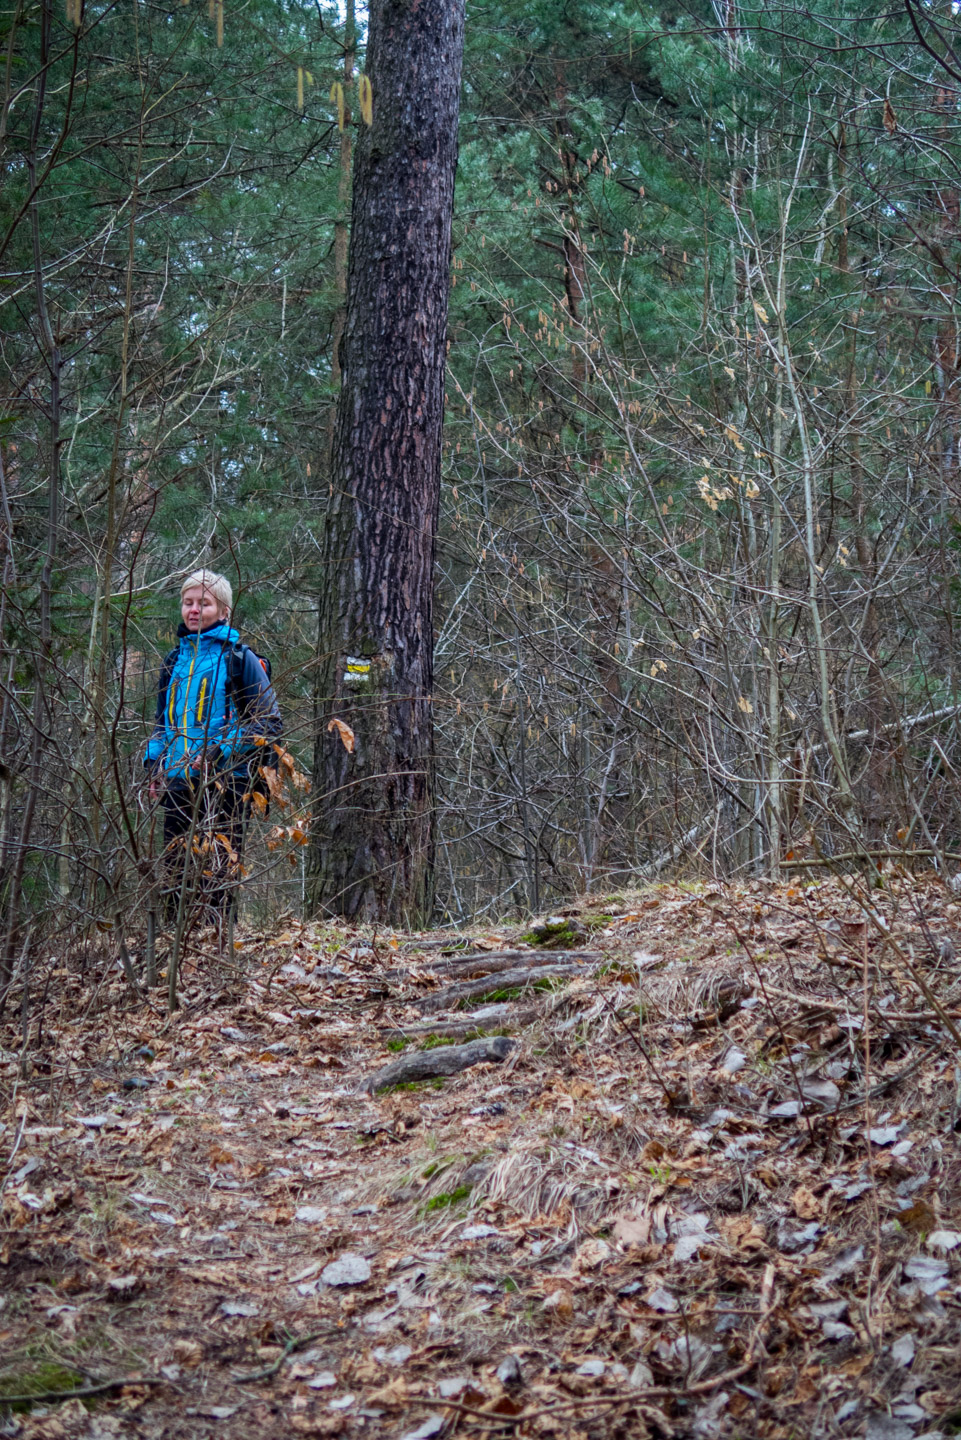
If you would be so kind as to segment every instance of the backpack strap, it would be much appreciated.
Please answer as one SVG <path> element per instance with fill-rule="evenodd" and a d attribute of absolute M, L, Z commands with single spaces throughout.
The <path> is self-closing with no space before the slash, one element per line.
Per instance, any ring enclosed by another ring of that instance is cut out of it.
<path fill-rule="evenodd" d="M 166 709 L 166 702 L 172 675 L 179 652 L 179 646 L 171 650 L 165 657 L 162 663 L 158 684 L 157 716 L 159 720 L 163 719 Z"/>
<path fill-rule="evenodd" d="M 251 649 L 243 641 L 231 642 L 225 641 L 223 644 L 227 659 L 226 694 L 227 700 L 232 704 L 238 719 L 244 720 L 251 703 L 250 686 L 246 678 L 247 667 L 252 661 L 264 671 L 269 679 L 270 675 L 269 669 Z"/>

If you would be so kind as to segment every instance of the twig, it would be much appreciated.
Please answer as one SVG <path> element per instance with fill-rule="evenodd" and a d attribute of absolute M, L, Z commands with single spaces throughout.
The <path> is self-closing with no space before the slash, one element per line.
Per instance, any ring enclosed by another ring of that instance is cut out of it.
<path fill-rule="evenodd" d="M 67 1390 L 46 1390 L 20 1395 L 0 1395 L 0 1407 L 8 1407 L 19 1404 L 47 1403 L 53 1401 L 63 1401 L 75 1398 L 81 1399 L 107 1393 L 128 1386 L 155 1386 L 167 1384 L 166 1380 L 159 1378 L 121 1377 L 117 1379 Z"/>
<path fill-rule="evenodd" d="M 841 1014 L 851 1013 L 851 1004 L 832 1000 L 822 997 L 805 996 L 768 984 L 767 989 L 769 994 L 793 1001 L 799 1006 L 814 1010 L 821 1009 Z M 923 1021 L 930 1022 L 932 1016 L 926 1011 L 896 1011 L 879 1009 L 875 1014 L 885 1021 L 893 1021 L 901 1023 L 910 1023 Z M 961 1020 L 961 1011 L 944 1011 L 952 1018 Z M 851 968 L 861 968 L 853 962 Z"/>
<path fill-rule="evenodd" d="M 845 852 L 834 855 L 781 861 L 782 867 L 787 870 L 802 868 L 832 868 L 835 864 L 888 858 L 904 860 L 936 858 L 936 852 L 929 848 L 908 850 L 890 849 L 869 849 Z M 941 851 L 943 858 L 961 862 L 961 854 L 955 852 Z"/>
<path fill-rule="evenodd" d="M 27 1115 L 25 1111 L 22 1117 L 19 1131 L 15 1139 L 14 1144 L 8 1159 L 2 1183 L 0 1183 L 0 1194 L 5 1187 L 10 1175 L 13 1171 L 13 1163 L 22 1140 L 27 1122 Z"/>
<path fill-rule="evenodd" d="M 935 1046 L 925 1050 L 915 1059 L 894 1075 L 887 1077 L 868 1090 L 864 1095 L 837 1107 L 836 1113 L 858 1108 L 866 1102 L 877 1098 L 892 1088 L 898 1083 L 916 1071 L 930 1058 L 937 1053 Z"/>
<path fill-rule="evenodd" d="M 671 1090 L 661 1075 L 649 1051 L 633 1027 L 627 1025 L 606 995 L 598 991 L 599 996 L 612 1017 L 642 1054 L 661 1088 L 666 1100 L 670 1106 L 675 1106 L 677 1099 L 676 1093 Z M 640 1028 L 640 1016 L 637 1027 Z"/>
<path fill-rule="evenodd" d="M 637 1404 L 649 1399 L 668 1398 L 678 1399 L 707 1393 L 740 1378 L 754 1367 L 761 1357 L 761 1336 L 767 1321 L 777 1305 L 777 1297 L 774 1291 L 774 1266 L 770 1263 L 766 1268 L 762 1284 L 761 1312 L 749 1342 L 744 1360 L 728 1370 L 681 1388 L 658 1386 L 640 1388 L 621 1395 L 587 1397 L 522 1411 L 515 1415 L 500 1414 L 467 1406 L 451 1400 L 407 1398 L 404 1403 L 435 1409 L 445 1409 L 486 1422 L 490 1427 L 517 1426 L 543 1416 L 551 1416 L 601 1405 L 612 1406 Z"/>
<path fill-rule="evenodd" d="M 339 1332 L 335 1328 L 325 1327 L 325 1328 L 301 1337 L 295 1337 L 288 1340 L 281 1354 L 274 1362 L 258 1371 L 240 1375 L 232 1375 L 232 1380 L 238 1384 L 253 1383 L 270 1378 L 278 1372 L 289 1356 L 317 1339 Z"/>
<path fill-rule="evenodd" d="M 754 971 L 761 993 L 773 1019 L 785 1051 L 785 1057 L 791 1072 L 801 1109 L 801 1113 L 810 1139 L 814 1139 L 812 1124 L 804 1108 L 804 1095 L 783 1023 L 770 998 L 770 988 L 766 984 L 762 971 L 752 951 L 735 923 L 728 916 L 724 916 L 725 921 L 746 955 Z"/>

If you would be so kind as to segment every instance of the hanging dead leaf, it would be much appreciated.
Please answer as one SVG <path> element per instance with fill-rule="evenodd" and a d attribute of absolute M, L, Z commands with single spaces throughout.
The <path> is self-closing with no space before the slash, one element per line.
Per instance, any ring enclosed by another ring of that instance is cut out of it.
<path fill-rule="evenodd" d="M 283 791 L 283 783 L 278 771 L 269 767 L 261 768 L 261 774 L 270 794 L 270 798 L 281 805 L 286 805 L 287 801 Z"/>
<path fill-rule="evenodd" d="M 883 123 L 884 127 L 888 133 L 893 135 L 897 129 L 897 119 L 889 98 L 885 96 L 883 116 Z"/>
<path fill-rule="evenodd" d="M 329 721 L 327 728 L 329 733 L 335 730 L 348 753 L 353 753 L 355 746 L 355 735 L 352 729 L 343 721 L 335 717 Z"/>

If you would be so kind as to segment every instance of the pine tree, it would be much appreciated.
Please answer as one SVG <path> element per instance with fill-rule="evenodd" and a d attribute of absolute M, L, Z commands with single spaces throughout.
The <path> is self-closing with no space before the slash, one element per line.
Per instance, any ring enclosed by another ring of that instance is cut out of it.
<path fill-rule="evenodd" d="M 373 103 L 372 125 L 360 137 L 355 164 L 342 387 L 333 446 L 321 602 L 321 694 L 327 701 L 314 775 L 320 821 L 313 847 L 312 904 L 378 922 L 428 916 L 432 905 L 434 840 L 433 721 L 433 592 L 444 398 L 451 227 L 464 18 L 462 0 L 430 0 L 413 7 L 400 0 L 379 0 L 370 10 L 367 68 Z"/>

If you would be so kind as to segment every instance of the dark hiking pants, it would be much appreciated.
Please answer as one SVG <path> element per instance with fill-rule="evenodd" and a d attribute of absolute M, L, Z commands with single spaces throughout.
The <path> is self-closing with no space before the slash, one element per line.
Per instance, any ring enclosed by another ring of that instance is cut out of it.
<path fill-rule="evenodd" d="M 169 779 L 162 796 L 164 845 L 162 891 L 162 914 L 168 923 L 175 918 L 183 890 L 187 911 L 199 904 L 224 916 L 235 906 L 250 804 L 249 796 L 245 799 L 250 783 L 245 771 L 226 773 L 202 783 L 181 779 Z"/>

